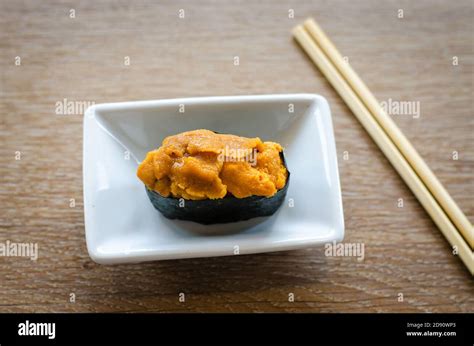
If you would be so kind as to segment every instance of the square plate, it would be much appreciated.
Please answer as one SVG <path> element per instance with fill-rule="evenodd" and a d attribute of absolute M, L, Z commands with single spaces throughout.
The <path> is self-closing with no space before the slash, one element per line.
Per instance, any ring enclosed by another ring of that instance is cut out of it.
<path fill-rule="evenodd" d="M 107 264 L 169 259 L 231 255 L 286 250 L 313 246 L 344 239 L 344 224 L 335 143 L 329 106 L 322 96 L 311 94 L 272 95 L 186 98 L 166 100 L 129 102 L 94 105 L 87 110 L 84 117 L 83 166 L 84 210 L 87 247 L 92 259 L 98 263 Z M 200 128 L 279 142 L 284 146 L 286 159 L 291 179 L 285 202 L 273 216 L 226 224 L 204 225 L 191 222 L 165 219 L 150 203 L 143 184 L 136 176 L 136 168 L 147 152 L 160 146 L 164 137 L 181 132 Z"/>

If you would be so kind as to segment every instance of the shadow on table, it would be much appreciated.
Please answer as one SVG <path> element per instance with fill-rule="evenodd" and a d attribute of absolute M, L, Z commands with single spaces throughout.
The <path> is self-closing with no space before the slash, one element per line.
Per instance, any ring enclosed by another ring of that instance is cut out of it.
<path fill-rule="evenodd" d="M 291 292 L 296 287 L 319 282 L 327 275 L 327 266 L 323 248 L 308 249 L 276 252 L 263 254 L 241 255 L 222 257 L 164 261 L 136 264 L 117 265 L 108 267 L 114 272 L 112 280 L 114 295 L 134 296 L 152 296 L 157 298 L 164 295 L 176 297 L 180 292 L 184 292 L 188 295 L 203 295 L 244 294 L 248 292 L 257 292 L 265 290 L 282 290 L 282 292 Z M 285 300 L 285 294 L 280 298 Z"/>

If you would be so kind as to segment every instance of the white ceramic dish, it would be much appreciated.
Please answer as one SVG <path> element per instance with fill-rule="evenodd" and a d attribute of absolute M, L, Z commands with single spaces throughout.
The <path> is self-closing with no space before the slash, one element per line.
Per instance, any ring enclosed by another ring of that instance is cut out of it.
<path fill-rule="evenodd" d="M 182 258 L 219 256 L 287 250 L 313 246 L 344 239 L 344 224 L 335 143 L 329 106 L 322 96 L 310 94 L 210 97 L 130 102 L 94 105 L 87 110 L 84 116 L 83 178 L 85 223 L 87 246 L 91 258 L 98 263 L 106 264 Z M 136 176 L 136 168 L 148 151 L 159 147 L 164 137 L 185 131 L 200 128 L 250 137 L 258 136 L 264 140 L 277 141 L 284 146 L 287 165 L 292 175 L 286 201 L 273 216 L 229 224 L 203 225 L 191 222 L 165 219 L 150 203 L 143 185 Z"/>

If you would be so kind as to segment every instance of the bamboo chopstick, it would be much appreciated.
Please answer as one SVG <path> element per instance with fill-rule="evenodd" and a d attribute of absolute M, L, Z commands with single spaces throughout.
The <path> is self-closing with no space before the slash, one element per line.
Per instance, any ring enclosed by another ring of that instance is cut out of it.
<path fill-rule="evenodd" d="M 456 246 L 459 256 L 462 260 L 470 272 L 474 275 L 474 256 L 468 245 L 420 178 L 415 172 L 396 146 L 391 140 L 367 108 L 344 78 L 332 64 L 317 44 L 313 40 L 308 32 L 300 25 L 293 30 L 293 34 L 298 42 L 336 90 L 360 122 L 394 167 L 412 191 L 452 246 Z"/>
<path fill-rule="evenodd" d="M 469 244 L 472 249 L 474 246 L 474 231 L 472 225 L 464 214 L 415 149 L 394 122 L 383 109 L 380 104 L 364 83 L 348 63 L 344 61 L 342 56 L 337 49 L 316 22 L 312 19 L 308 19 L 304 23 L 305 28 L 339 72 L 350 85 L 361 100 L 369 110 L 380 125 L 397 147 L 427 187 Z"/>

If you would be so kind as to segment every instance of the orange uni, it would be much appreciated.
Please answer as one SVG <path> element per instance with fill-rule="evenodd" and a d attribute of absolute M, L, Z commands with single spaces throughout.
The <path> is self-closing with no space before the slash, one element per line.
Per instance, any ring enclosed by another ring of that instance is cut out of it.
<path fill-rule="evenodd" d="M 153 190 L 165 197 L 172 197 L 196 200 L 205 199 L 218 199 L 230 194 L 238 198 L 244 198 L 254 195 L 270 197 L 286 185 L 287 171 L 280 156 L 283 149 L 280 144 L 273 142 L 263 142 L 258 138 L 248 138 L 225 134 L 217 134 L 208 130 L 194 130 L 167 137 L 163 141 L 161 147 L 148 153 L 145 159 L 138 168 L 137 175 L 149 189 Z"/>

